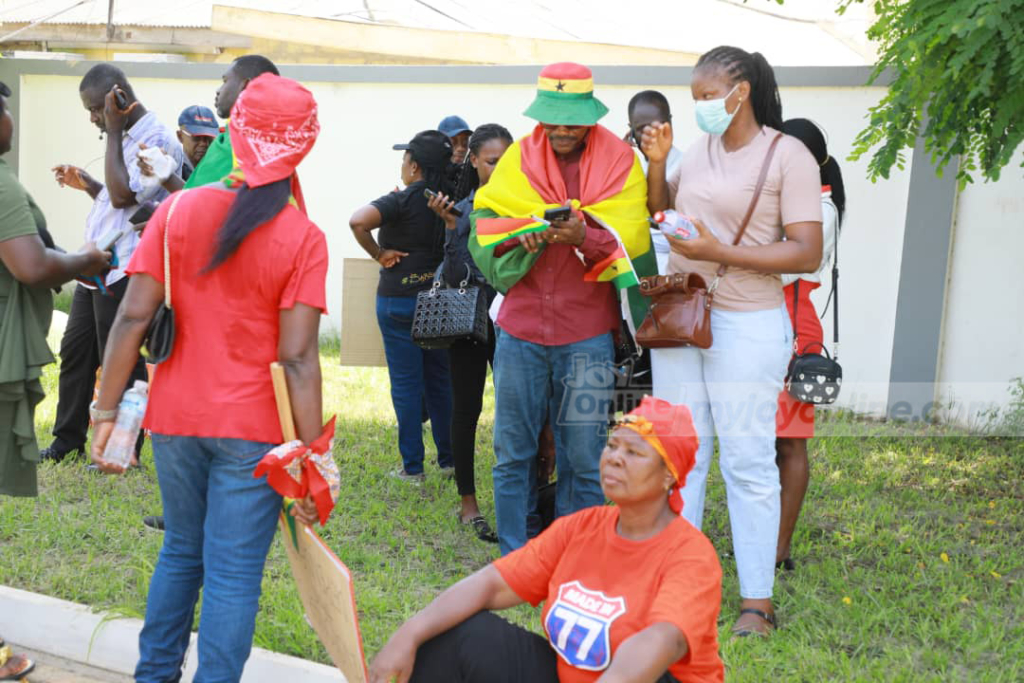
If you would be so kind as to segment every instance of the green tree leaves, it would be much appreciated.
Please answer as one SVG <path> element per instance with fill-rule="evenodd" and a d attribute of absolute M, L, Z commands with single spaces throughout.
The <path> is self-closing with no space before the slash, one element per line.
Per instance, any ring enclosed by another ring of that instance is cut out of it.
<path fill-rule="evenodd" d="M 972 182 L 978 171 L 987 180 L 997 180 L 1024 137 L 1024 0 L 875 0 L 873 5 L 877 18 L 867 34 L 879 44 L 879 60 L 869 82 L 873 83 L 887 73 L 893 77 L 887 95 L 869 112 L 868 126 L 856 137 L 851 160 L 872 153 L 868 167 L 870 179 L 888 178 L 893 166 L 903 169 L 906 148 L 912 148 L 919 133 L 924 137 L 925 148 L 940 171 L 959 157 L 958 178 L 962 184 Z M 840 14 L 850 5 L 863 0 L 841 0 Z"/>

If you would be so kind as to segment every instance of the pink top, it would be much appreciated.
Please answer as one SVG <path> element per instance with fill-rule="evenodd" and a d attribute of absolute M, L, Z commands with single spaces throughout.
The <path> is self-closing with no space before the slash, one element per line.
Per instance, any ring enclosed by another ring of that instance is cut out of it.
<path fill-rule="evenodd" d="M 703 135 L 685 151 L 675 171 L 667 180 L 676 211 L 702 220 L 722 242 L 732 243 L 748 207 L 768 148 L 778 131 L 765 126 L 746 146 L 730 153 L 725 150 L 720 136 Z M 820 173 L 817 162 L 801 141 L 785 135 L 777 146 L 760 199 L 741 242 L 745 246 L 766 245 L 783 239 L 785 225 L 801 222 L 822 222 Z M 714 299 L 715 308 L 734 311 L 755 311 L 781 307 L 784 302 L 780 276 L 731 267 L 721 281 Z M 711 283 L 720 264 L 704 261 L 692 261 L 673 251 L 669 257 L 668 273 L 696 272 Z"/>

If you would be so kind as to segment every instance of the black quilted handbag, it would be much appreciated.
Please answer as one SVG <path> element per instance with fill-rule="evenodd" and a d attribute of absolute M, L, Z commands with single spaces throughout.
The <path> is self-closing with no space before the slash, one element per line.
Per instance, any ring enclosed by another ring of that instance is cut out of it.
<path fill-rule="evenodd" d="M 470 284 L 473 276 L 467 263 L 467 274 L 457 288 L 442 286 L 440 267 L 435 274 L 432 287 L 418 293 L 412 324 L 412 341 L 424 349 L 441 349 L 450 347 L 453 342 L 468 339 L 484 344 L 488 342 L 488 301 L 483 287 Z"/>
<path fill-rule="evenodd" d="M 798 401 L 818 405 L 825 405 L 834 403 L 838 397 L 842 382 L 842 369 L 838 361 L 838 271 L 834 261 L 833 270 L 833 293 L 836 297 L 832 300 L 834 320 L 833 328 L 834 338 L 834 351 L 831 356 L 823 343 L 814 342 L 801 349 L 797 337 L 794 341 L 796 352 L 791 359 L 786 376 L 785 387 L 788 393 Z M 799 294 L 799 279 L 794 286 L 794 320 L 796 320 L 797 303 Z M 825 355 L 810 351 L 816 346 L 820 346 Z"/>

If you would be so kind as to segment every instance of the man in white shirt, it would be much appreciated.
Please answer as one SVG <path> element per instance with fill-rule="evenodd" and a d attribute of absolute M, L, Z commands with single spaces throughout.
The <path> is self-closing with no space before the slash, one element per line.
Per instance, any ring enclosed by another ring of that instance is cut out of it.
<path fill-rule="evenodd" d="M 672 118 L 668 101 L 662 93 L 652 90 L 646 90 L 638 93 L 632 97 L 628 105 L 629 129 L 627 140 L 636 150 L 645 175 L 647 171 L 648 161 L 640 149 L 639 141 L 645 127 L 655 122 L 670 123 Z M 659 273 L 665 274 L 670 250 L 666 236 L 655 228 L 652 232 L 652 239 L 655 250 Z M 667 158 L 666 174 L 669 178 L 682 158 L 682 152 L 673 145 Z"/>
<path fill-rule="evenodd" d="M 53 430 L 54 440 L 41 454 L 44 459 L 58 462 L 73 451 L 83 452 L 89 421 L 89 412 L 96 372 L 102 359 L 105 343 L 117 309 L 127 287 L 126 267 L 139 241 L 139 234 L 130 229 L 130 216 L 146 201 L 163 199 L 169 193 L 157 184 L 144 186 L 137 156 L 143 146 L 160 148 L 173 158 L 179 170 L 183 159 L 183 150 L 173 131 L 164 125 L 138 101 L 124 73 L 112 64 L 98 64 L 90 69 L 80 83 L 80 97 L 92 123 L 107 137 L 103 184 L 79 167 L 64 165 L 53 168 L 59 185 L 86 191 L 95 202 L 86 220 L 86 242 L 106 241 L 108 236 L 126 232 L 113 246 L 117 262 L 96 286 L 80 284 L 76 288 L 60 351 L 61 359 L 57 413 Z M 129 383 L 146 378 L 145 364 L 140 357 Z"/>

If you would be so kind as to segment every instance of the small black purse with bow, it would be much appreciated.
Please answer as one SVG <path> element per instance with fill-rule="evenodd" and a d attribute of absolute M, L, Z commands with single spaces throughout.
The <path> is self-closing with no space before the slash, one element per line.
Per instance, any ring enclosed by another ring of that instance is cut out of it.
<path fill-rule="evenodd" d="M 833 404 L 838 397 L 842 382 L 842 368 L 838 362 L 838 270 L 837 263 L 838 237 L 833 257 L 832 281 L 833 331 L 833 351 L 831 355 L 823 343 L 814 342 L 801 349 L 798 336 L 794 338 L 794 354 L 790 361 L 785 382 L 786 391 L 797 401 L 819 405 Z M 799 296 L 799 279 L 794 284 L 794 303 L 793 318 L 797 321 L 797 308 Z M 824 355 L 811 351 L 815 347 L 820 347 Z"/>

